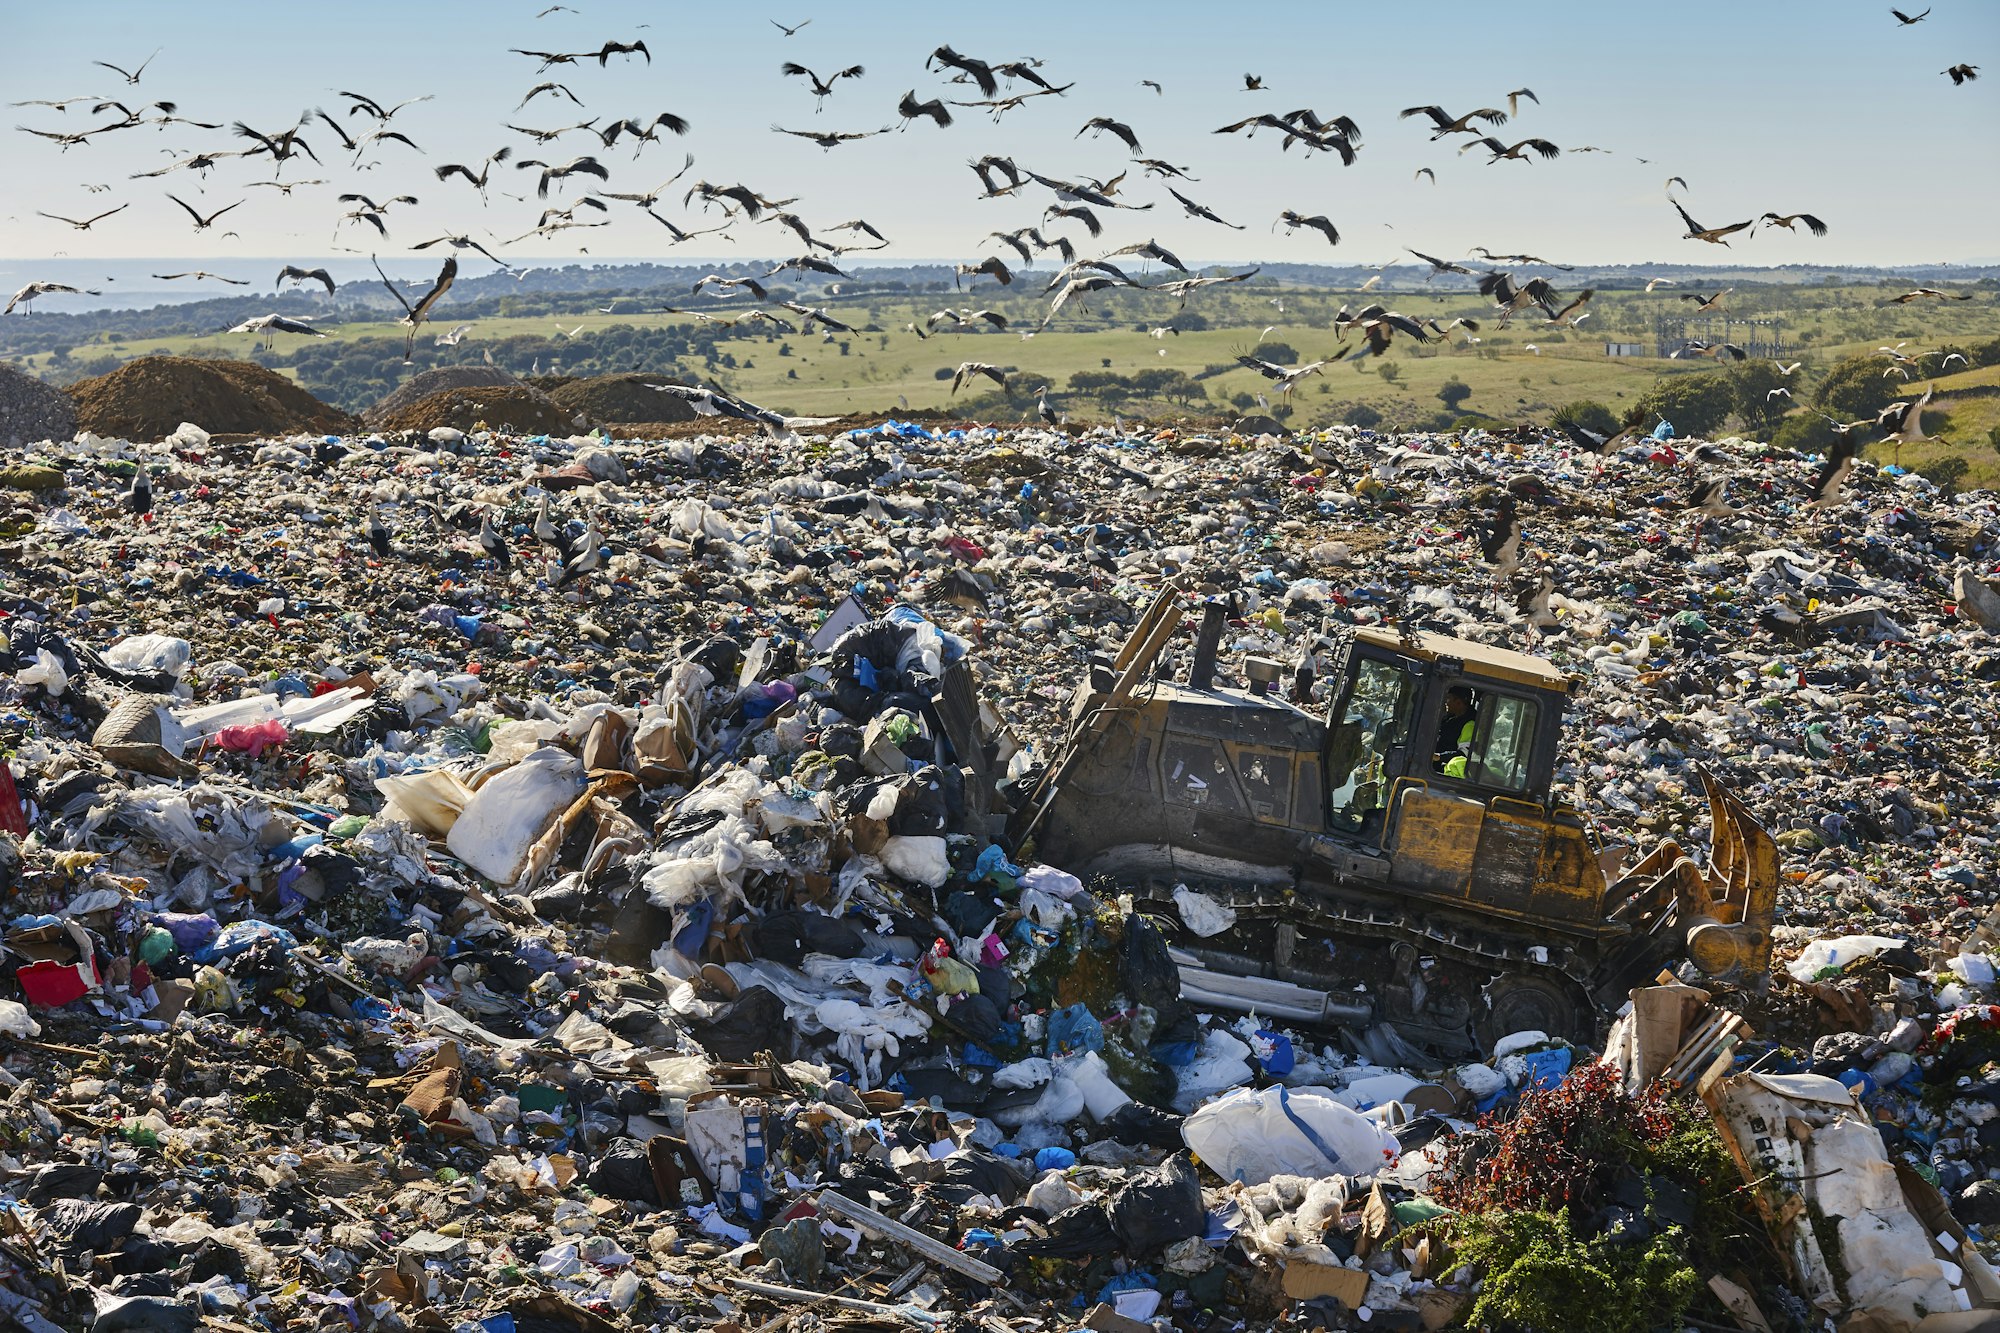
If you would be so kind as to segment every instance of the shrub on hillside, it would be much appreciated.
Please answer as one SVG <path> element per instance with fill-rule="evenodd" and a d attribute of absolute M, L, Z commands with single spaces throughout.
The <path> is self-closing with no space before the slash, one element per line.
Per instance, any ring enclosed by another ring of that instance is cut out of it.
<path fill-rule="evenodd" d="M 1638 399 L 1633 410 L 1639 426 L 1649 428 L 1660 419 L 1669 420 L 1678 435 L 1685 437 L 1709 437 L 1720 429 L 1736 405 L 1735 393 L 1726 375 L 1712 372 L 1668 376 L 1658 381 Z"/>
<path fill-rule="evenodd" d="M 1726 372 L 1735 401 L 1735 412 L 1747 433 L 1758 439 L 1768 440 L 1791 406 L 1788 397 L 1771 397 L 1772 390 L 1790 387 L 1787 379 L 1770 360 L 1756 359 L 1733 366 Z"/>
<path fill-rule="evenodd" d="M 1897 398 L 1903 383 L 1898 377 L 1883 375 L 1888 363 L 1880 354 L 1864 354 L 1846 358 L 1835 365 L 1814 392 L 1814 405 L 1843 421 L 1872 417 L 1883 407 Z"/>
<path fill-rule="evenodd" d="M 1777 447 L 1791 450 L 1803 454 L 1825 454 L 1831 447 L 1836 437 L 1831 425 L 1818 413 L 1811 411 L 1798 411 L 1786 417 L 1772 436 L 1770 443 Z"/>
<path fill-rule="evenodd" d="M 1608 407 L 1596 401 L 1585 399 L 1568 403 L 1557 409 L 1554 418 L 1588 430 L 1609 436 L 1619 429 L 1619 421 Z"/>

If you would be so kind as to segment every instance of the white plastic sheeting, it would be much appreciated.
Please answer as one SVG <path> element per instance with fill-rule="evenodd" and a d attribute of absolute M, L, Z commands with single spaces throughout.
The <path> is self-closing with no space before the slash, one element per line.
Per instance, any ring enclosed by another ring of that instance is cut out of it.
<path fill-rule="evenodd" d="M 1778 1233 L 1808 1298 L 1828 1314 L 1866 1310 L 1884 1331 L 1915 1327 L 1924 1314 L 1969 1309 L 1971 1300 L 1958 1284 L 1963 1272 L 1934 1252 L 1932 1236 L 1908 1205 L 1879 1133 L 1844 1084 L 1823 1076 L 1747 1074 L 1722 1080 L 1706 1093 L 1761 1186 L 1761 1202 L 1779 1216 Z M 1837 1237 L 1839 1255 L 1826 1255 L 1810 1215 L 1817 1210 Z M 1834 1279 L 1834 1258 L 1845 1271 L 1844 1295 Z"/>

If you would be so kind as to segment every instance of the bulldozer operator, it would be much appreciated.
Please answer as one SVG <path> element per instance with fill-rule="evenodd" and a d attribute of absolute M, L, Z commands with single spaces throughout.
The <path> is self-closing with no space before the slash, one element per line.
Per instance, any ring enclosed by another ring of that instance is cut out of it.
<path fill-rule="evenodd" d="M 1447 694 L 1440 720 L 1434 751 L 1434 768 L 1445 776 L 1462 779 L 1466 776 L 1477 728 L 1477 696 L 1470 687 L 1459 685 L 1451 688 Z"/>

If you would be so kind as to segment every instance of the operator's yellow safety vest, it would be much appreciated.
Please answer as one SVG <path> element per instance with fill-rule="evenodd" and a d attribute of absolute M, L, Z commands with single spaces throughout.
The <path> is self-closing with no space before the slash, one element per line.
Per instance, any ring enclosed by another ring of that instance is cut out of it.
<path fill-rule="evenodd" d="M 1442 770 L 1443 774 L 1455 778 L 1465 778 L 1468 767 L 1468 756 L 1462 753 L 1450 759 Z M 1457 744 L 1462 748 L 1468 748 L 1472 743 L 1476 727 L 1475 720 L 1468 720 L 1463 726 L 1459 735 Z"/>

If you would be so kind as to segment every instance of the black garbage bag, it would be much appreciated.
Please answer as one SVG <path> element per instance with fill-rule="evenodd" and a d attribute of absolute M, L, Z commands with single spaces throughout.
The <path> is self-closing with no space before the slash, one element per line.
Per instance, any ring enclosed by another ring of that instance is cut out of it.
<path fill-rule="evenodd" d="M 1184 1150 L 1164 1160 L 1158 1167 L 1131 1176 L 1105 1200 L 1091 1201 L 1063 1211 L 1050 1220 L 1047 1237 L 1032 1237 L 1013 1246 L 1016 1252 L 1032 1257 L 1073 1257 L 1112 1254 L 1139 1261 L 1178 1241 L 1205 1234 L 1207 1225 L 1199 1181 L 1191 1154 Z"/>
<path fill-rule="evenodd" d="M 889 789 L 897 790 L 898 806 L 901 802 L 901 786 L 909 781 L 906 775 L 896 774 L 859 779 L 837 790 L 834 799 L 835 813 L 843 819 L 865 814 L 880 793 Z"/>
<path fill-rule="evenodd" d="M 1123 980 L 1126 996 L 1136 1003 L 1152 1006 L 1165 1019 L 1169 1012 L 1180 1009 L 1180 974 L 1171 957 L 1165 938 L 1148 918 L 1132 912 L 1124 920 Z"/>
<path fill-rule="evenodd" d="M 840 958 L 853 958 L 868 949 L 869 937 L 850 923 L 818 912 L 788 910 L 770 914 L 757 920 L 751 928 L 752 943 L 756 956 L 796 967 L 807 954 L 818 953 Z"/>
<path fill-rule="evenodd" d="M 1099 1201 L 1089 1201 L 1062 1211 L 1048 1221 L 1046 1236 L 1031 1236 L 1011 1246 L 1015 1253 L 1032 1258 L 1080 1258 L 1088 1256 L 1117 1254 L 1119 1242 L 1105 1205 Z"/>
<path fill-rule="evenodd" d="M 842 675 L 835 678 L 831 687 L 832 702 L 836 710 L 844 716 L 851 718 L 870 718 L 879 710 L 882 694 L 878 691 L 865 686 L 851 676 Z"/>
<path fill-rule="evenodd" d="M 697 646 L 683 649 L 683 659 L 704 667 L 710 672 L 716 683 L 733 685 L 743 666 L 743 653 L 741 647 L 729 637 L 715 635 Z"/>
<path fill-rule="evenodd" d="M 367 872 L 357 859 L 338 850 L 320 844 L 308 848 L 300 857 L 301 879 L 310 878 L 312 884 L 300 889 L 303 894 L 317 902 L 334 900 L 366 882 Z"/>
<path fill-rule="evenodd" d="M 969 935 L 982 930 L 997 919 L 1003 908 L 991 894 L 975 893 L 962 888 L 947 895 L 939 913 L 958 935 Z"/>
<path fill-rule="evenodd" d="M 980 1149 L 972 1149 L 957 1153 L 948 1158 L 941 1178 L 931 1186 L 931 1191 L 959 1206 L 969 1203 L 975 1195 L 986 1195 L 1006 1204 L 1017 1202 L 1030 1183 L 1029 1174 L 1021 1164 Z"/>
<path fill-rule="evenodd" d="M 1164 1160 L 1159 1166 L 1130 1177 L 1105 1203 L 1112 1228 L 1122 1243 L 1126 1253 L 1135 1257 L 1148 1255 L 1186 1238 L 1205 1235 L 1207 1225 L 1198 1175 L 1190 1152 L 1183 1150 Z"/>
<path fill-rule="evenodd" d="M 1025 984 L 1003 964 L 989 965 L 982 963 L 973 966 L 980 985 L 980 994 L 991 997 L 997 1004 L 1004 1004 L 1020 993 L 1025 993 Z"/>
<path fill-rule="evenodd" d="M 829 651 L 830 664 L 834 672 L 836 705 L 850 718 L 872 717 L 879 705 L 856 711 L 841 703 L 843 682 L 855 685 L 868 694 L 877 696 L 897 691 L 904 686 L 895 664 L 911 632 L 908 628 L 886 620 L 876 620 L 854 627 L 836 641 Z"/>
<path fill-rule="evenodd" d="M 914 1101 L 929 1101 L 934 1098 L 953 1108 L 976 1111 L 985 1104 L 991 1090 L 984 1081 L 976 1083 L 946 1068 L 932 1066 L 912 1067 L 906 1066 L 899 1071 L 907 1089 L 907 1096 Z M 909 1045 L 905 1043 L 905 1053 L 909 1054 Z"/>
<path fill-rule="evenodd" d="M 71 1198 L 58 1200 L 42 1211 L 42 1219 L 54 1234 L 63 1248 L 74 1251 L 105 1251 L 133 1232 L 143 1215 L 143 1208 L 133 1203 L 100 1203 Z"/>
<path fill-rule="evenodd" d="M 1184 1142 L 1182 1133 L 1183 1117 L 1137 1101 L 1132 1101 L 1121 1106 L 1101 1123 L 1100 1128 L 1120 1143 L 1158 1147 L 1177 1147 Z"/>
<path fill-rule="evenodd" d="M 1398 1145 L 1400 1151 L 1409 1152 L 1423 1147 L 1440 1138 L 1448 1136 L 1453 1132 L 1449 1123 L 1445 1118 L 1434 1113 L 1426 1113 L 1391 1129 L 1391 1133 Z"/>
<path fill-rule="evenodd" d="M 949 1024 L 973 1041 L 989 1047 L 1000 1035 L 1003 1020 L 1000 1009 L 994 998 L 985 992 L 983 977 L 981 992 L 965 995 L 951 1005 L 948 1016 Z"/>
<path fill-rule="evenodd" d="M 864 736 L 861 728 L 851 723 L 836 723 L 824 728 L 820 734 L 820 749 L 834 758 L 858 759 L 862 751 Z"/>
<path fill-rule="evenodd" d="M 948 806 L 942 771 L 934 765 L 926 765 L 913 774 L 900 793 L 897 809 L 889 822 L 890 833 L 899 836 L 942 836 L 949 831 Z"/>
<path fill-rule="evenodd" d="M 68 675 L 75 677 L 83 675 L 86 668 L 66 640 L 40 620 L 24 617 L 13 620 L 9 626 L 7 647 L 0 650 L 0 665 L 11 673 L 35 664 L 40 652 L 46 650 L 54 655 Z"/>
<path fill-rule="evenodd" d="M 586 1184 L 599 1195 L 629 1202 L 642 1202 L 654 1207 L 661 1207 L 662 1201 L 657 1191 L 645 1147 L 636 1139 L 620 1136 L 609 1141 L 586 1175 Z"/>
<path fill-rule="evenodd" d="M 94 1193 L 105 1174 L 102 1168 L 81 1163 L 49 1163 L 30 1169 L 22 1201 L 31 1206 L 40 1206 L 62 1198 L 86 1198 Z"/>
<path fill-rule="evenodd" d="M 105 1291 L 108 1295 L 127 1298 L 141 1296 L 170 1297 L 183 1285 L 176 1276 L 167 1271 L 150 1269 L 116 1269 L 117 1274 Z"/>
<path fill-rule="evenodd" d="M 203 1322 L 199 1305 L 167 1296 L 143 1295 L 128 1298 L 99 1293 L 95 1298 L 96 1314 L 90 1326 L 90 1333 L 193 1333 Z"/>
<path fill-rule="evenodd" d="M 799 1038 L 796 1026 L 786 1019 L 784 999 L 767 987 L 753 985 L 708 1019 L 683 1018 L 683 1025 L 709 1055 L 724 1061 L 747 1061 L 766 1050 L 774 1051 L 783 1060 L 797 1057 Z"/>

